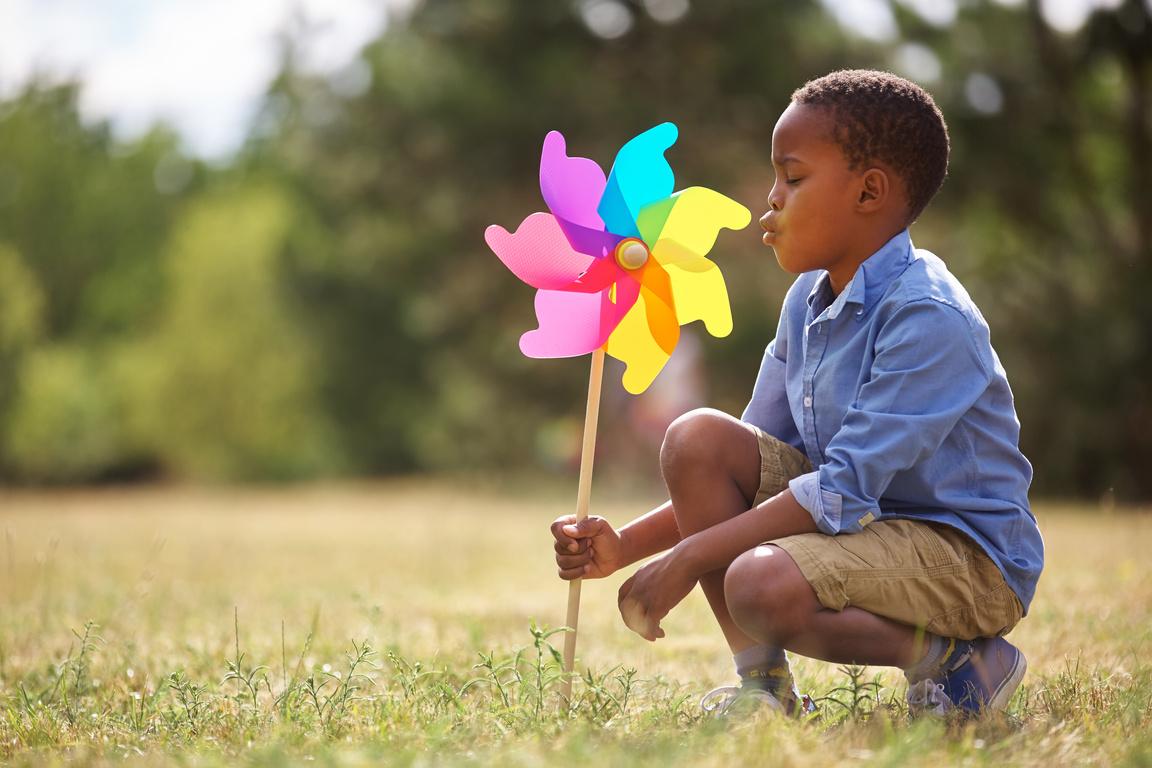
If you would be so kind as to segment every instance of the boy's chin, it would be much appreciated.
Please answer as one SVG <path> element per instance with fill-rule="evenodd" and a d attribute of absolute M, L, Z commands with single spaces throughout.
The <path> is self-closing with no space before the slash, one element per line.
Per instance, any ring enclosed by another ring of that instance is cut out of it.
<path fill-rule="evenodd" d="M 791 274 L 801 274 L 804 270 L 799 268 L 789 260 L 787 253 L 774 244 L 771 247 L 775 254 L 778 265 L 785 271 Z"/>

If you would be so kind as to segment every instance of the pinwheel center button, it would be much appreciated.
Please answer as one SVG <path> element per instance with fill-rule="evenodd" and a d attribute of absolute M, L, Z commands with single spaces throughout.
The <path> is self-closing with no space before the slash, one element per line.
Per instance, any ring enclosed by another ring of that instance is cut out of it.
<path fill-rule="evenodd" d="M 640 269 L 648 260 L 650 252 L 644 241 L 634 238 L 626 238 L 619 243 L 615 250 L 615 258 L 621 267 L 628 270 Z"/>

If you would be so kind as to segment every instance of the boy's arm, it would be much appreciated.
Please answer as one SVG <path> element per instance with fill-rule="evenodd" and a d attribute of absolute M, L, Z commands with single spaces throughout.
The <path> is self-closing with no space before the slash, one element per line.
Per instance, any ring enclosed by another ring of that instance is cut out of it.
<path fill-rule="evenodd" d="M 825 460 L 816 471 L 792 480 L 791 489 L 811 513 L 820 531 L 829 534 L 854 533 L 881 516 L 879 502 L 895 475 L 934 454 L 957 423 L 987 389 L 994 363 L 986 357 L 988 331 L 973 326 L 957 309 L 936 300 L 924 299 L 907 303 L 895 310 L 875 341 L 875 356 L 867 379 L 844 417 L 840 428 L 824 448 Z"/>
<path fill-rule="evenodd" d="M 628 523 L 620 529 L 622 555 L 620 567 L 625 567 L 646 558 L 674 547 L 681 541 L 681 535 L 676 522 L 671 500 Z"/>
<path fill-rule="evenodd" d="M 706 573 L 726 568 L 740 555 L 767 541 L 792 535 L 818 532 L 811 514 L 797 502 L 791 491 L 787 490 L 744 513 L 685 538 L 675 546 L 669 557 L 678 559 L 686 575 L 694 581 Z"/>
<path fill-rule="evenodd" d="M 622 584 L 618 598 L 626 623 L 649 641 L 665 635 L 659 625 L 661 619 L 692 590 L 701 576 L 727 567 L 740 555 L 769 540 L 802 533 L 816 532 L 817 528 L 810 513 L 798 503 L 791 492 L 786 490 L 749 511 L 684 538 L 667 556 L 648 563 Z"/>

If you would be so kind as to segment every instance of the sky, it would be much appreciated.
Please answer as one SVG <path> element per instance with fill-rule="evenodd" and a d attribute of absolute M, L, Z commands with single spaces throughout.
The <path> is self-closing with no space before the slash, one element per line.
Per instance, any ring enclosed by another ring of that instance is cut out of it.
<path fill-rule="evenodd" d="M 0 0 L 0 97 L 11 94 L 36 71 L 78 76 L 84 82 L 81 109 L 88 118 L 111 120 L 119 135 L 137 136 L 158 119 L 173 124 L 193 152 L 206 157 L 221 157 L 239 147 L 265 88 L 277 71 L 277 35 L 304 18 L 309 31 L 305 63 L 313 70 L 333 71 L 348 63 L 363 44 L 378 35 L 384 24 L 383 3 L 363 0 Z"/>
<path fill-rule="evenodd" d="M 0 98 L 11 95 L 35 73 L 79 77 L 84 84 L 81 108 L 88 119 L 110 121 L 119 136 L 134 138 L 160 119 L 176 128 L 192 153 L 208 158 L 225 158 L 241 144 L 267 85 L 277 70 L 277 35 L 302 23 L 308 31 L 304 66 L 314 71 L 333 74 L 353 60 L 358 50 L 382 31 L 386 7 L 412 0 L 0 0 Z M 819 0 L 844 27 L 861 36 L 880 41 L 892 41 L 896 31 L 889 0 Z M 592 32 L 608 37 L 627 32 L 632 14 L 616 0 L 573 0 Z M 1094 6 L 1116 6 L 1121 0 L 1042 0 L 1046 19 L 1057 30 L 1071 32 L 1080 26 Z M 959 0 L 897 0 L 932 23 L 945 27 L 956 16 Z M 930 50 L 914 45 L 902 48 L 897 58 L 907 62 L 907 76 L 930 79 L 934 65 Z M 690 0 L 642 0 L 652 17 L 672 24 L 690 15 Z M 1024 0 L 996 0 L 1007 5 L 1018 5 Z"/>

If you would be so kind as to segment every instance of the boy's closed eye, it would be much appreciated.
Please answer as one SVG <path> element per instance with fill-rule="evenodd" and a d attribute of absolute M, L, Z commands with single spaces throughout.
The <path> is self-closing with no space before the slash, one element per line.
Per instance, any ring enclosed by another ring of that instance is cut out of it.
<path fill-rule="evenodd" d="M 772 162 L 776 169 L 776 175 L 777 179 L 782 178 L 787 185 L 794 185 L 803 180 L 804 176 L 797 167 L 804 164 L 800 161 L 792 156 L 787 156 L 777 161 Z"/>
<path fill-rule="evenodd" d="M 802 181 L 804 177 L 785 175 L 778 175 L 774 178 L 774 182 L 783 181 L 785 184 L 793 186 Z"/>

